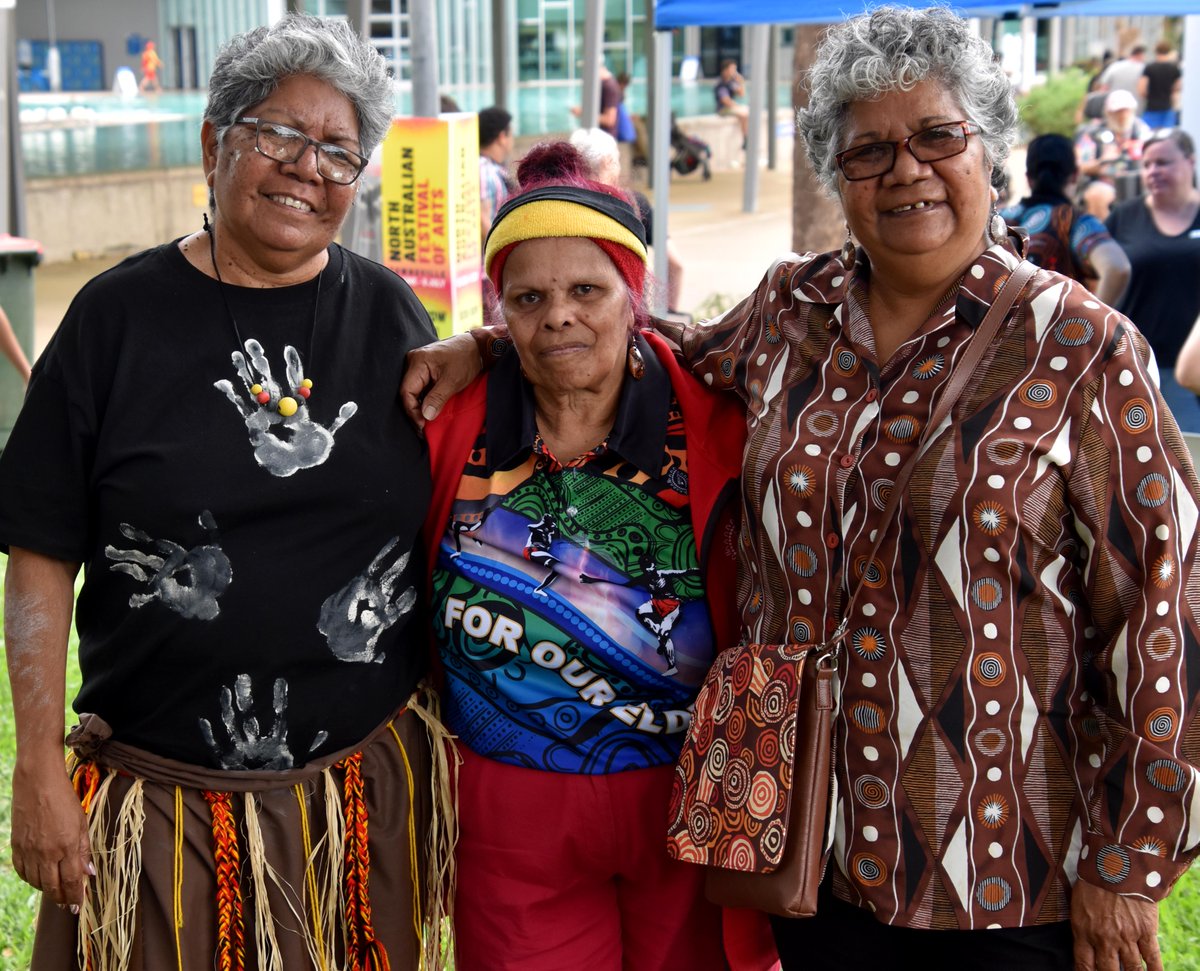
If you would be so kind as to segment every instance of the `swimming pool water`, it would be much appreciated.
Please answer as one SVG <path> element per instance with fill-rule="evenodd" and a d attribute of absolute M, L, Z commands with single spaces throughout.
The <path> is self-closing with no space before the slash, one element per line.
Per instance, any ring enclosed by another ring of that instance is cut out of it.
<path fill-rule="evenodd" d="M 21 147 L 27 180 L 200 165 L 200 129 L 206 93 L 200 92 L 173 92 L 131 97 L 105 93 L 24 93 L 20 95 Z M 578 125 L 570 109 L 579 102 L 578 84 L 522 86 L 515 89 L 514 130 L 519 135 L 568 132 Z M 671 109 L 680 118 L 714 111 L 711 80 L 688 85 L 674 84 Z M 491 87 L 472 89 L 446 89 L 463 110 L 477 110 L 489 104 Z M 644 113 L 646 102 L 644 82 L 635 82 L 626 94 L 633 113 Z M 411 94 L 405 90 L 397 95 L 397 115 L 411 112 Z M 786 85 L 780 86 L 780 105 L 790 104 Z"/>

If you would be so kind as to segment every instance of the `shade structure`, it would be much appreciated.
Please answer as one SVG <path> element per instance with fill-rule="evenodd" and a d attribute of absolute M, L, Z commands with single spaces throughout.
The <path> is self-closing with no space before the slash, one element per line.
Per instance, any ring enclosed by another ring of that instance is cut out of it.
<path fill-rule="evenodd" d="M 688 26 L 733 26 L 764 23 L 773 24 L 832 23 L 859 14 L 879 4 L 878 0 L 752 0 L 742 3 L 732 3 L 727 0 L 657 0 L 655 8 L 656 29 L 665 30 Z M 1067 0 L 1061 3 L 1023 3 L 1000 0 L 960 0 L 948 3 L 952 10 L 969 17 L 1028 16 L 1040 19 L 1061 16 L 1111 16 L 1148 15 L 1179 16 L 1200 14 L 1200 0 L 1103 0 Z M 935 0 L 907 0 L 900 6 L 927 7 L 935 4 Z"/>
<path fill-rule="evenodd" d="M 753 0 L 743 3 L 732 3 L 727 0 L 657 0 L 655 7 L 655 29 L 664 30 L 687 26 L 732 26 L 752 24 L 787 24 L 836 22 L 862 13 L 871 7 L 880 5 L 877 0 Z M 994 0 L 962 0 L 948 4 L 964 16 L 1000 16 L 1007 12 L 1022 10 L 1022 4 L 998 2 Z M 909 0 L 902 5 L 912 7 L 926 7 L 935 5 L 934 0 Z M 1108 0 L 1081 0 L 1081 5 Z M 1191 0 L 1193 7 L 1200 7 L 1200 0 Z M 1162 0 L 1162 2 L 1180 2 L 1180 0 Z"/>

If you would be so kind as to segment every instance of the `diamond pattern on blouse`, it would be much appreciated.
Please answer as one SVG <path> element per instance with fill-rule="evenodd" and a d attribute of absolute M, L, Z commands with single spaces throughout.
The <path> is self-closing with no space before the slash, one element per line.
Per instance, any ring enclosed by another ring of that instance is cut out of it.
<path fill-rule="evenodd" d="M 1192 805 L 1200 746 L 1200 627 L 1192 605 L 1200 602 L 1197 481 L 1185 446 L 1155 386 L 1148 347 L 1131 323 L 1064 278 L 1040 271 L 944 426 L 931 431 L 894 523 L 878 522 L 899 467 L 913 454 L 948 376 L 1017 258 L 1006 246 L 982 254 L 883 367 L 875 358 L 863 267 L 848 274 L 836 254 L 793 256 L 774 265 L 753 295 L 715 321 L 684 329 L 680 343 L 693 370 L 712 387 L 740 394 L 748 409 L 743 514 L 738 591 L 746 644 L 822 640 L 836 624 L 848 584 L 865 578 L 841 664 L 834 883 L 837 894 L 892 924 L 940 928 L 1010 927 L 1068 918 L 1070 885 L 1079 878 L 1117 891 L 1161 898 L 1200 846 L 1200 803 Z M 875 561 L 864 562 L 877 528 L 888 530 Z"/>

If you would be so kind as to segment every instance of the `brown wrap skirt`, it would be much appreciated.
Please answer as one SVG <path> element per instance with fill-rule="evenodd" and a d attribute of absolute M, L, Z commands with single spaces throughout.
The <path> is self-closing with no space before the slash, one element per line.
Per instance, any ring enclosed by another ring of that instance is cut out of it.
<path fill-rule="evenodd" d="M 111 732 L 101 719 L 85 715 L 70 737 L 68 767 L 88 817 L 96 876 L 89 881 L 87 900 L 78 918 L 43 899 L 34 947 L 33 971 L 289 971 L 294 969 L 390 971 L 439 967 L 441 925 L 452 875 L 449 862 L 453 835 L 445 738 L 431 694 L 418 690 L 404 707 L 355 747 L 293 770 L 274 772 L 226 772 L 175 762 L 107 739 Z"/>

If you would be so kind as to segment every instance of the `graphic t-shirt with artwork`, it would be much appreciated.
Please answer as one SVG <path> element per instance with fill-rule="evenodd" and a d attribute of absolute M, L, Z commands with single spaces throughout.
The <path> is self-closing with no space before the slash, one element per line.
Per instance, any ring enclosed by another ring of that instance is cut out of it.
<path fill-rule="evenodd" d="M 510 353 L 489 375 L 487 422 L 471 451 L 439 550 L 433 578 L 433 624 L 446 675 L 446 716 L 449 727 L 474 752 L 506 763 L 548 771 L 601 774 L 668 763 L 675 758 L 690 721 L 690 706 L 713 657 L 713 638 L 688 502 L 687 456 L 681 415 L 663 368 L 648 353 L 645 379 L 625 382 L 614 427 L 605 443 L 563 465 L 538 436 L 531 397 Z"/>
<path fill-rule="evenodd" d="M 227 769 L 287 769 L 355 745 L 405 701 L 425 667 L 424 612 L 418 596 L 425 559 L 417 536 L 430 496 L 425 450 L 400 408 L 396 393 L 407 350 L 433 339 L 428 317 L 405 283 L 384 268 L 332 246 L 322 279 L 282 288 L 223 287 L 190 265 L 173 242 L 130 258 L 87 284 L 33 370 L 27 401 L 0 461 L 0 542 L 85 566 L 76 615 L 83 682 L 75 711 L 96 713 L 113 727 L 115 739 L 188 763 Z"/>

